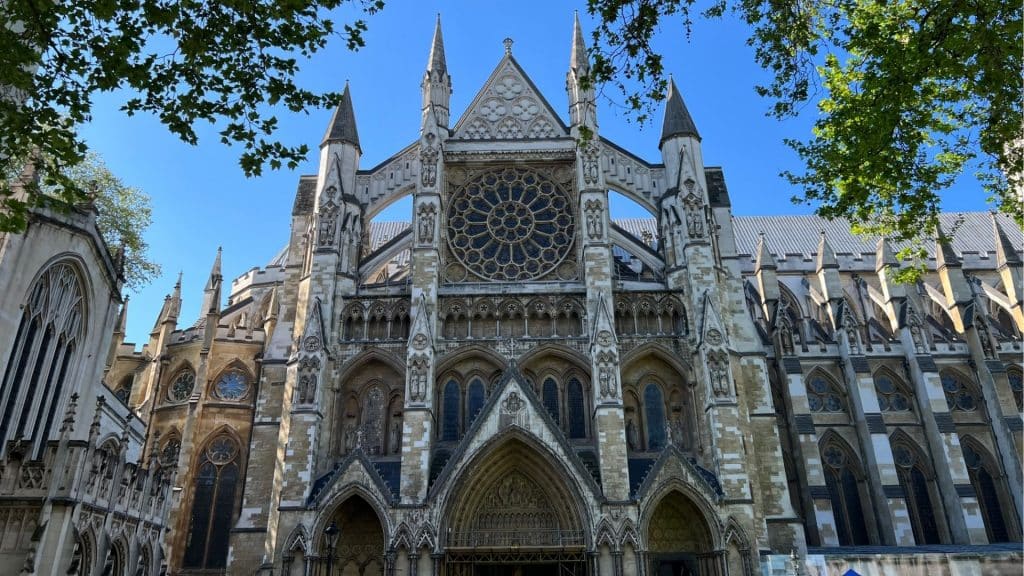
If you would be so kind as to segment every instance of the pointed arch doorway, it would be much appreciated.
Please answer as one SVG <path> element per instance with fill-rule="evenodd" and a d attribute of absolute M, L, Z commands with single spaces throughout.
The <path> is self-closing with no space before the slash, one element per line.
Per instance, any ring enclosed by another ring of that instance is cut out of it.
<path fill-rule="evenodd" d="M 455 487 L 446 518 L 444 576 L 584 576 L 588 573 L 583 515 L 578 496 L 572 489 L 561 468 L 522 438 L 512 437 L 489 451 L 470 466 Z"/>
<path fill-rule="evenodd" d="M 690 498 L 677 490 L 673 490 L 664 495 L 656 504 L 647 522 L 647 576 L 719 576 L 724 574 L 722 563 L 724 555 L 714 550 L 714 540 L 704 514 Z"/>

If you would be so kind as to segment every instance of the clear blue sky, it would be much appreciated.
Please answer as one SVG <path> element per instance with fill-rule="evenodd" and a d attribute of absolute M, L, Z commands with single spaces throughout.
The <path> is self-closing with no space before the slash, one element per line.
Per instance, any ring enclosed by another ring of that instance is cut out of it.
<path fill-rule="evenodd" d="M 299 175 L 316 173 L 315 152 L 295 171 L 280 170 L 251 180 L 244 177 L 237 163 L 239 150 L 220 145 L 215 129 L 203 127 L 198 147 L 182 144 L 151 116 L 126 117 L 117 110 L 126 94 L 96 96 L 93 122 L 83 129 L 88 143 L 127 184 L 141 188 L 152 197 L 154 221 L 147 236 L 153 258 L 163 266 L 164 275 L 131 297 L 127 340 L 143 345 L 179 270 L 183 272 L 183 307 L 179 326 L 189 326 L 198 314 L 202 293 L 217 247 L 223 246 L 223 270 L 227 286 L 232 278 L 271 259 L 287 241 L 291 207 Z M 355 53 L 348 52 L 340 39 L 303 67 L 302 82 L 312 89 L 338 90 L 349 80 L 363 153 L 361 166 L 372 167 L 417 138 L 420 120 L 420 86 L 437 12 L 441 14 L 447 59 L 454 89 L 451 104 L 453 126 L 503 55 L 502 39 L 514 39 L 513 54 L 557 112 L 567 121 L 567 100 L 564 87 L 570 48 L 573 11 L 579 8 L 585 33 L 594 28 L 583 1 L 534 0 L 513 2 L 467 1 L 389 2 L 383 12 L 368 19 L 367 47 Z M 702 136 L 705 164 L 723 166 L 735 215 L 808 213 L 810 208 L 791 204 L 792 189 L 777 175 L 784 169 L 798 170 L 796 155 L 783 145 L 783 138 L 806 138 L 816 110 L 810 106 L 800 118 L 781 123 L 764 115 L 770 103 L 754 94 L 753 86 L 765 78 L 746 43 L 747 27 L 730 17 L 718 22 L 698 21 L 688 41 L 680 20 L 664 22 L 655 44 L 680 89 Z M 621 106 L 602 100 L 598 115 L 601 134 L 653 162 L 659 162 L 658 141 L 661 117 L 642 127 L 631 121 Z M 289 144 L 307 143 L 316 150 L 332 111 L 319 110 L 304 114 L 279 114 L 281 140 Z M 966 177 L 944 198 L 944 209 L 954 211 L 986 209 L 979 185 Z M 410 203 L 396 203 L 377 219 L 409 220 Z M 644 216 L 613 205 L 614 216 Z M 339 11 L 338 20 L 350 21 L 356 13 L 350 9 Z"/>

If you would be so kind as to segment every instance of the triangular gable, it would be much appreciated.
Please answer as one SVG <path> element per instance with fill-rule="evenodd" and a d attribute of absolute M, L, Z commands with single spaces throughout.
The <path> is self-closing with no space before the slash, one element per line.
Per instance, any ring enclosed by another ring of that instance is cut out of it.
<path fill-rule="evenodd" d="M 468 140 L 512 140 L 568 137 L 568 129 L 513 57 L 507 53 L 502 59 L 454 128 L 454 138 Z"/>
<path fill-rule="evenodd" d="M 301 352 L 310 354 L 319 352 L 325 348 L 325 336 L 326 332 L 324 329 L 320 300 L 317 296 L 309 310 L 303 332 L 301 343 Z"/>
<path fill-rule="evenodd" d="M 507 370 L 458 446 L 430 488 L 428 498 L 434 499 L 444 492 L 453 488 L 452 478 L 458 476 L 479 452 L 488 448 L 491 440 L 510 432 L 518 433 L 532 438 L 552 451 L 560 462 L 566 462 L 578 480 L 589 489 L 591 497 L 599 499 L 602 491 L 567 439 L 535 394 L 514 364 Z"/>
<path fill-rule="evenodd" d="M 721 346 L 729 346 L 728 335 L 712 299 L 711 294 L 706 291 L 704 295 L 701 318 L 700 345 Z"/>
<path fill-rule="evenodd" d="M 702 496 L 710 502 L 716 502 L 723 498 L 724 494 L 718 480 L 713 473 L 697 465 L 695 460 L 688 457 L 672 445 L 665 449 L 648 471 L 645 477 L 636 490 L 634 496 L 635 500 L 642 500 L 651 493 L 654 488 L 668 481 L 680 481 L 689 486 L 696 488 Z"/>
<path fill-rule="evenodd" d="M 330 499 L 331 495 L 352 485 L 357 485 L 369 490 L 373 496 L 385 502 L 394 502 L 397 498 L 397 487 L 389 486 L 375 467 L 362 450 L 357 448 L 328 472 L 317 479 L 311 489 L 307 502 L 307 506 L 312 507 Z"/>

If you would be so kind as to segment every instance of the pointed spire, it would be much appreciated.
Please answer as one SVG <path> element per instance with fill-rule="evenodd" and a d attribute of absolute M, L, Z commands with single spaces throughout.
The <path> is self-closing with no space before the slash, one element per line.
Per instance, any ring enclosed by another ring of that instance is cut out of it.
<path fill-rule="evenodd" d="M 824 230 L 821 232 L 817 252 L 817 260 L 816 269 L 819 271 L 826 268 L 838 268 L 838 264 L 835 253 L 827 239 Z"/>
<path fill-rule="evenodd" d="M 946 235 L 942 230 L 941 226 L 937 221 L 935 235 L 935 251 L 936 267 L 941 268 L 945 266 L 959 266 L 960 262 L 952 246 L 952 237 Z"/>
<path fill-rule="evenodd" d="M 218 246 L 217 252 L 214 263 L 213 263 L 208 281 L 205 289 L 208 290 L 213 289 L 215 286 L 222 278 L 221 273 L 222 247 Z"/>
<path fill-rule="evenodd" d="M 689 136 L 700 140 L 700 136 L 693 120 L 673 79 L 670 76 L 669 88 L 666 103 L 663 128 L 659 146 L 670 138 L 678 136 Z"/>
<path fill-rule="evenodd" d="M 344 142 L 352 144 L 361 152 L 349 86 L 347 80 L 341 100 L 332 118 L 320 147 L 322 147 L 332 142 Z"/>
<path fill-rule="evenodd" d="M 1021 264 L 1021 257 L 1016 248 L 1010 240 L 1000 224 L 996 213 L 992 211 L 991 216 L 995 237 L 996 256 L 997 260 L 997 267 L 1001 267 L 1013 264 Z"/>
<path fill-rule="evenodd" d="M 218 247 L 216 256 L 204 292 L 203 306 L 201 312 L 203 314 L 217 313 L 220 309 L 222 280 L 221 269 L 222 248 Z"/>
<path fill-rule="evenodd" d="M 446 73 L 447 69 L 441 25 L 441 18 L 440 13 L 438 13 L 430 52 L 428 60 L 427 71 L 429 73 L 435 72 L 440 73 Z"/>
<path fill-rule="evenodd" d="M 759 237 L 757 248 L 755 268 L 755 272 L 764 269 L 777 270 L 777 263 L 767 246 L 764 233 L 762 232 Z"/>
<path fill-rule="evenodd" d="M 570 59 L 570 69 L 579 73 L 585 74 L 589 72 L 589 59 L 587 54 L 586 45 L 579 19 L 578 10 L 574 14 L 573 41 Z"/>

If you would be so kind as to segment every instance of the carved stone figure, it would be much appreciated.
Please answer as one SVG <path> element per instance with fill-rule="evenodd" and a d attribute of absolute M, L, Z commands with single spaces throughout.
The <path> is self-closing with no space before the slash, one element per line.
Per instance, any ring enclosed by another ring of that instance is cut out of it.
<path fill-rule="evenodd" d="M 345 428 L 345 446 L 346 452 L 350 452 L 356 448 L 357 444 L 357 430 L 355 424 L 351 423 Z"/>
<path fill-rule="evenodd" d="M 417 222 L 418 228 L 418 241 L 421 243 L 432 243 L 434 239 L 435 221 L 436 207 L 432 202 L 419 205 Z"/>
<path fill-rule="evenodd" d="M 586 229 L 589 238 L 594 240 L 601 239 L 603 235 L 603 225 L 601 217 L 602 205 L 600 201 L 596 200 L 588 200 L 585 204 L 585 209 Z"/>
<path fill-rule="evenodd" d="M 794 345 L 793 336 L 791 328 L 787 322 L 783 322 L 780 326 L 779 331 L 779 337 L 783 355 L 788 356 L 792 356 L 794 353 Z"/>
<path fill-rule="evenodd" d="M 595 185 L 599 183 L 599 157 L 600 149 L 596 144 L 590 143 L 582 149 L 583 173 L 584 183 L 587 185 Z"/>
<path fill-rule="evenodd" d="M 429 363 L 427 357 L 423 356 L 416 356 L 411 360 L 409 381 L 410 383 L 410 399 L 414 402 L 424 402 L 428 378 L 428 367 Z"/>
<path fill-rule="evenodd" d="M 716 397 L 727 397 L 730 393 L 728 375 L 727 359 L 723 353 L 713 353 L 708 354 L 707 366 L 709 378 L 711 381 L 713 391 Z"/>
<path fill-rule="evenodd" d="M 626 434 L 626 439 L 628 447 L 633 450 L 638 450 L 638 433 L 635 421 L 632 417 L 629 417 L 627 421 L 625 430 Z"/>
<path fill-rule="evenodd" d="M 983 318 L 977 318 L 975 321 L 975 325 L 977 333 L 982 349 L 984 357 L 988 359 L 995 357 L 994 350 L 990 333 Z"/>
<path fill-rule="evenodd" d="M 335 244 L 337 225 L 338 207 L 334 202 L 329 200 L 321 208 L 319 216 L 318 237 L 318 245 L 322 247 L 329 247 Z"/>
<path fill-rule="evenodd" d="M 423 186 L 427 188 L 433 188 L 437 182 L 437 161 L 439 153 L 438 148 L 433 142 L 436 138 L 434 134 L 428 133 L 425 137 L 424 141 L 421 147 L 420 159 L 421 163 L 421 181 Z"/>
<path fill-rule="evenodd" d="M 392 454 L 396 454 L 400 452 L 402 435 L 402 422 L 400 418 L 393 418 L 389 435 L 389 447 L 388 452 Z"/>
<path fill-rule="evenodd" d="M 702 214 L 699 213 L 699 207 L 691 205 L 687 207 L 686 213 L 687 233 L 690 238 L 700 238 L 704 237 L 704 223 Z"/>

